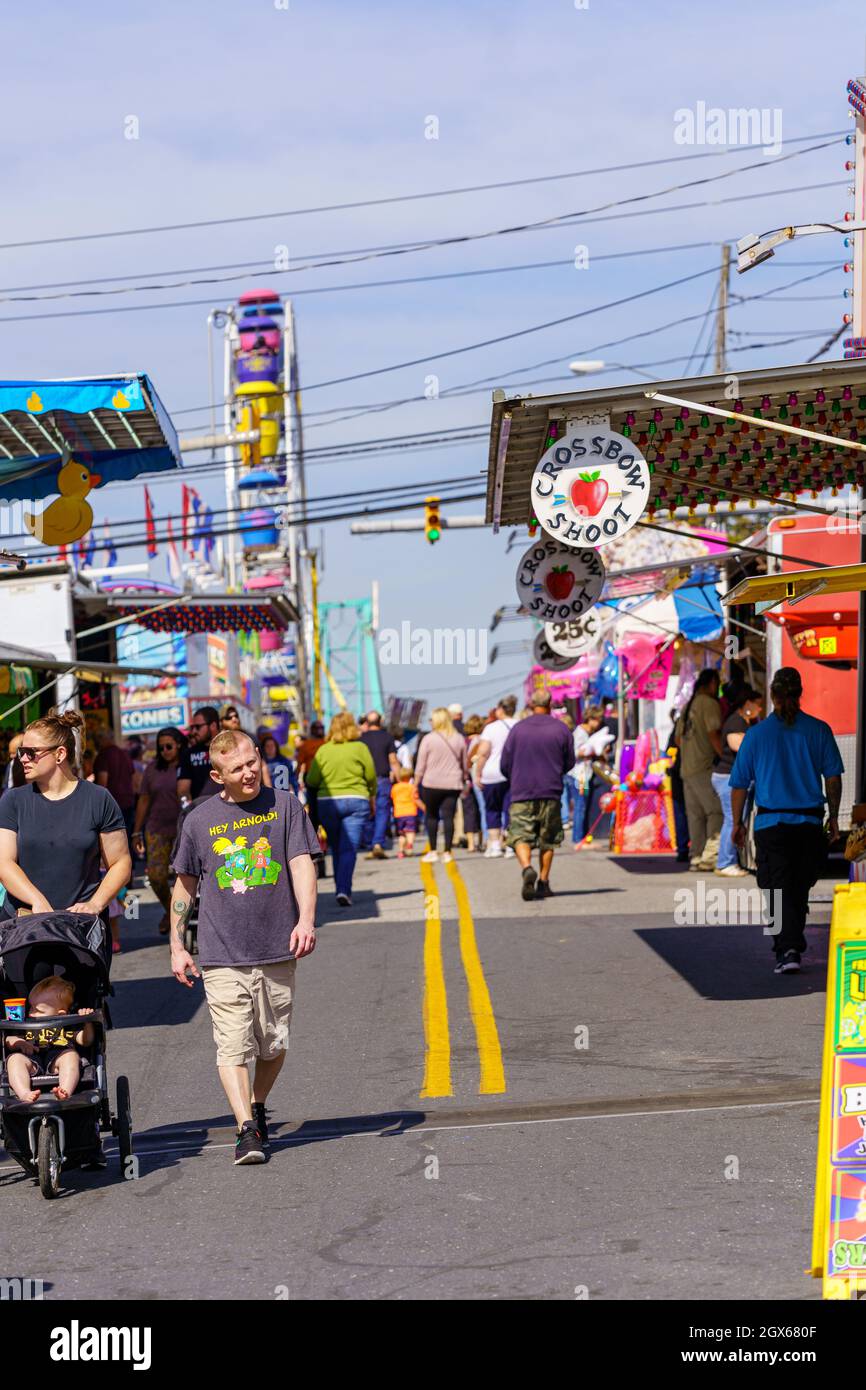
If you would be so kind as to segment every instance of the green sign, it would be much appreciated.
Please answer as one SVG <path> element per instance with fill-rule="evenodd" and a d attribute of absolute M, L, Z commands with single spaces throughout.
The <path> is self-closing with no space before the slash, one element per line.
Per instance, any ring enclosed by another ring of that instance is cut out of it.
<path fill-rule="evenodd" d="M 866 944 L 848 941 L 837 946 L 837 988 L 834 1044 L 837 1051 L 853 1051 L 866 1047 Z"/>

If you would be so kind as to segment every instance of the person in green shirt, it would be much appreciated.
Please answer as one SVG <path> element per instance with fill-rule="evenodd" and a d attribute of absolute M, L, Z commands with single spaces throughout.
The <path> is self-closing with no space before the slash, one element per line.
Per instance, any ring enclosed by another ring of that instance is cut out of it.
<path fill-rule="evenodd" d="M 337 903 L 343 907 L 350 906 L 353 873 L 365 823 L 370 812 L 375 806 L 377 779 L 371 752 L 360 738 L 360 732 L 351 712 L 342 712 L 333 717 L 327 741 L 318 749 L 306 774 L 305 786 L 315 794 L 320 822 L 325 831 L 332 857 Z"/>

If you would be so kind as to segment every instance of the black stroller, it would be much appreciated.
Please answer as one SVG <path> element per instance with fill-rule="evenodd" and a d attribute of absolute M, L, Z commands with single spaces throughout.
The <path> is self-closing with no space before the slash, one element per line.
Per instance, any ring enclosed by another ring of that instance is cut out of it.
<path fill-rule="evenodd" d="M 109 1132 L 118 1138 L 122 1178 L 131 1176 L 132 1136 L 129 1084 L 125 1076 L 117 1077 L 117 1116 L 112 1117 L 105 1064 L 106 1030 L 111 1026 L 107 1003 L 111 954 L 110 937 L 101 919 L 61 911 L 23 916 L 0 924 L 0 981 L 4 997 L 27 997 L 38 981 L 54 974 L 68 980 L 75 988 L 74 1010 L 91 1007 L 94 1012 L 82 1018 L 76 1013 L 40 1018 L 39 1028 L 93 1025 L 94 1041 L 83 1049 L 80 1081 L 75 1092 L 63 1101 L 51 1093 L 58 1080 L 56 1074 L 34 1074 L 33 1089 L 42 1093 L 35 1102 L 21 1102 L 9 1086 L 6 1065 L 8 1036 L 33 1031 L 33 1022 L 0 1021 L 0 1137 L 9 1155 L 37 1180 L 44 1198 L 53 1198 L 59 1190 L 61 1170 L 85 1166 L 105 1167 L 100 1135 Z"/>

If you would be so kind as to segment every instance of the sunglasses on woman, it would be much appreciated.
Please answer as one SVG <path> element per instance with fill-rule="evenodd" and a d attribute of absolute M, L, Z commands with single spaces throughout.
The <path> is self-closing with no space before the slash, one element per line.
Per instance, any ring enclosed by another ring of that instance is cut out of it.
<path fill-rule="evenodd" d="M 170 752 L 178 746 L 173 742 L 167 742 L 158 744 L 158 752 Z"/>
<path fill-rule="evenodd" d="M 61 745 L 53 745 L 43 748 L 35 748 L 21 745 L 18 749 L 16 756 L 21 760 L 37 761 L 45 752 L 52 751 Z"/>

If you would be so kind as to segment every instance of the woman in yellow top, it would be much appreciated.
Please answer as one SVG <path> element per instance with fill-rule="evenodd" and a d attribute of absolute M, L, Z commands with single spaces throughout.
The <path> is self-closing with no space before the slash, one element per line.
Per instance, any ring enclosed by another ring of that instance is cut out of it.
<path fill-rule="evenodd" d="M 325 830 L 332 857 L 337 904 L 350 907 L 353 872 L 364 826 L 369 812 L 374 809 L 377 786 L 376 772 L 370 751 L 360 738 L 360 732 L 351 713 L 343 712 L 333 717 L 327 741 L 318 749 L 306 774 L 305 785 L 316 797 L 319 821 Z"/>

